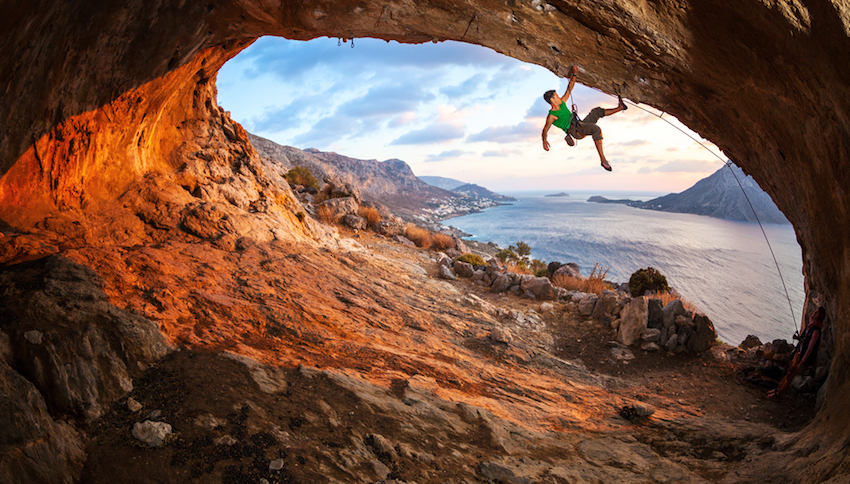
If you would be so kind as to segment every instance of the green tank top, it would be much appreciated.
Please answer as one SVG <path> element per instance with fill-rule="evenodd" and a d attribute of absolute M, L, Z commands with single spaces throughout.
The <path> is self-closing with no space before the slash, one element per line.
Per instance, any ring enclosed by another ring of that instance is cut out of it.
<path fill-rule="evenodd" d="M 571 124 L 571 120 L 572 114 L 563 100 L 560 107 L 558 110 L 551 110 L 548 112 L 558 118 L 553 122 L 553 125 L 565 131 L 566 132 Z"/>

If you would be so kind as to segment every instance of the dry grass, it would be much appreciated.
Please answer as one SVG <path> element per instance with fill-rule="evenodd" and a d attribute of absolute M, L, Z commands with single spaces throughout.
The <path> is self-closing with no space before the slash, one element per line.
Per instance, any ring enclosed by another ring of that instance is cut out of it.
<path fill-rule="evenodd" d="M 661 299 L 662 303 L 662 307 L 665 306 L 670 302 L 677 299 L 680 300 L 685 308 L 695 313 L 700 312 L 700 311 L 697 305 L 691 301 L 683 297 L 672 294 L 668 292 L 661 292 L 654 296 L 652 296 L 656 298 Z"/>
<path fill-rule="evenodd" d="M 524 265 L 518 265 L 513 262 L 508 262 L 505 264 L 508 272 L 512 272 L 518 274 L 522 274 L 533 275 L 533 271 Z"/>
<path fill-rule="evenodd" d="M 456 247 L 454 239 L 450 236 L 446 234 L 441 233 L 437 233 L 432 236 L 432 249 L 441 251 Z"/>
<path fill-rule="evenodd" d="M 380 222 L 382 218 L 380 214 L 376 208 L 372 207 L 364 207 L 362 206 L 358 208 L 358 215 L 365 219 L 368 225 L 373 226 Z"/>
<path fill-rule="evenodd" d="M 331 185 L 327 184 L 314 196 L 314 203 L 319 204 L 331 198 L 330 193 L 332 189 Z"/>
<path fill-rule="evenodd" d="M 319 205 L 317 212 L 318 219 L 324 223 L 329 225 L 333 225 L 338 223 L 341 217 L 335 214 L 335 211 L 326 205 Z"/>
<path fill-rule="evenodd" d="M 569 290 L 574 290 L 587 293 L 593 293 L 601 297 L 602 291 L 611 287 L 603 280 L 607 275 L 608 269 L 595 264 L 590 275 L 586 278 L 578 278 L 563 274 L 558 274 L 553 278 L 552 283 L 557 286 Z"/>
<path fill-rule="evenodd" d="M 433 238 L 431 232 L 427 230 L 412 224 L 408 224 L 406 228 L 405 236 L 419 247 L 422 248 L 430 248 L 433 243 Z"/>

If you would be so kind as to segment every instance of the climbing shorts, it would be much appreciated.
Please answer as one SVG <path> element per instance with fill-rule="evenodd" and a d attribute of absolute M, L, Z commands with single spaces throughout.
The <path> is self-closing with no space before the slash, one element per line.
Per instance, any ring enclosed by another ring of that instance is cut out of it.
<path fill-rule="evenodd" d="M 589 135 L 596 141 L 603 139 L 601 128 L 595 123 L 601 118 L 605 116 L 605 112 L 604 108 L 596 107 L 582 120 L 578 122 L 574 119 L 569 128 L 568 133 L 576 139 L 581 139 Z"/>

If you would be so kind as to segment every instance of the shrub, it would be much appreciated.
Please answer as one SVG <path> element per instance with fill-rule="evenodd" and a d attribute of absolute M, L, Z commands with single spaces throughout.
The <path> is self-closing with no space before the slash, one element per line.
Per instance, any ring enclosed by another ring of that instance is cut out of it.
<path fill-rule="evenodd" d="M 432 237 L 432 248 L 435 250 L 440 250 L 440 251 L 455 247 L 455 243 L 454 239 L 450 236 L 446 234 L 440 233 L 435 233 Z"/>
<path fill-rule="evenodd" d="M 629 280 L 629 286 L 632 297 L 642 296 L 648 291 L 660 293 L 670 289 L 665 276 L 652 267 L 648 267 L 645 269 L 640 269 L 632 274 Z"/>
<path fill-rule="evenodd" d="M 368 225 L 373 226 L 380 222 L 382 218 L 380 214 L 376 208 L 372 207 L 368 207 L 360 206 L 358 209 L 358 215 L 366 220 Z"/>
<path fill-rule="evenodd" d="M 495 257 L 503 263 L 507 262 L 509 260 L 517 260 L 516 254 L 512 250 L 508 249 L 503 249 L 495 254 Z"/>
<path fill-rule="evenodd" d="M 308 168 L 299 166 L 296 166 L 288 171 L 285 176 L 285 177 L 290 185 L 302 185 L 306 187 L 311 187 L 317 190 L 319 189 L 319 182 L 312 174 Z"/>
<path fill-rule="evenodd" d="M 470 264 L 474 267 L 484 266 L 486 264 L 482 257 L 476 254 L 466 253 L 454 259 L 454 261 L 458 261 L 465 262 Z"/>
<path fill-rule="evenodd" d="M 405 236 L 419 247 L 424 248 L 430 248 L 433 242 L 432 235 L 430 231 L 412 224 L 409 224 L 406 229 Z"/>
<path fill-rule="evenodd" d="M 326 224 L 332 225 L 337 223 L 341 217 L 337 216 L 335 213 L 335 211 L 326 205 L 320 205 L 318 208 L 317 215 L 319 219 Z"/>

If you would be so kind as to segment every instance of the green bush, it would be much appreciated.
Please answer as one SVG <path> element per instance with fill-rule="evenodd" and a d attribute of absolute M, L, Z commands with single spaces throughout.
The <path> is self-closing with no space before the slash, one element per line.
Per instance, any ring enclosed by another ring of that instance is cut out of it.
<path fill-rule="evenodd" d="M 482 266 L 486 265 L 486 264 L 482 257 L 476 254 L 466 253 L 454 259 L 454 261 L 458 261 L 465 262 L 470 264 L 474 267 Z"/>
<path fill-rule="evenodd" d="M 285 176 L 285 177 L 290 185 L 301 185 L 319 190 L 319 182 L 312 174 L 308 168 L 297 166 L 288 171 Z"/>
<path fill-rule="evenodd" d="M 632 297 L 643 296 L 647 291 L 662 292 L 669 291 L 669 286 L 666 277 L 652 267 L 648 267 L 645 269 L 640 269 L 632 274 L 629 280 L 629 286 Z"/>

